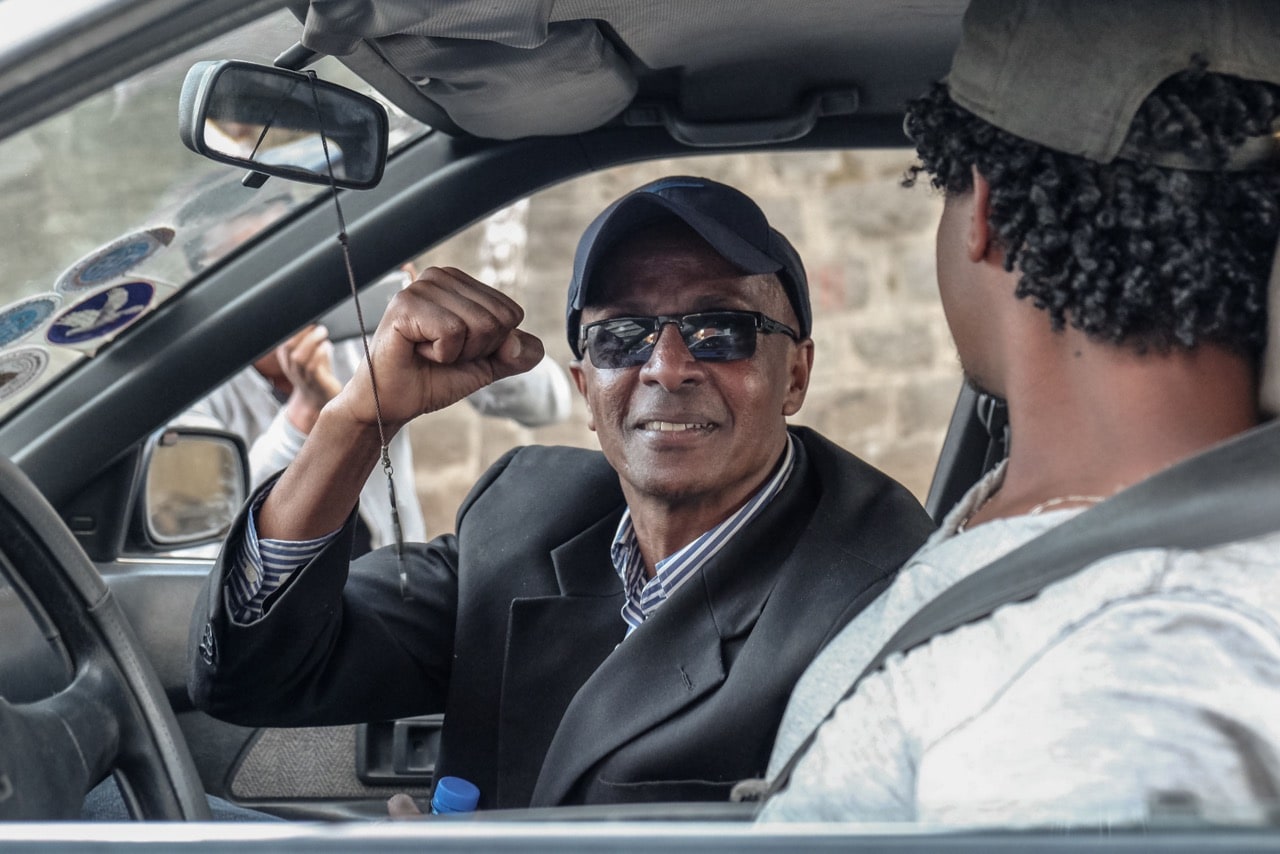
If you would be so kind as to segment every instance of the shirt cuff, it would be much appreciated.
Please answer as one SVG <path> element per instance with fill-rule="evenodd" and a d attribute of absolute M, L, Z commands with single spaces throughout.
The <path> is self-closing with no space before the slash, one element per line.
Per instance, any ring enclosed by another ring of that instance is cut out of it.
<path fill-rule="evenodd" d="M 256 528 L 256 513 L 271 490 L 266 488 L 256 496 L 250 508 L 245 527 L 245 533 L 228 573 L 227 590 L 228 611 L 233 621 L 240 624 L 252 623 L 266 614 L 267 608 L 266 601 L 274 593 L 299 569 L 316 557 L 340 533 L 341 527 L 318 538 L 300 541 L 259 538 Z"/>

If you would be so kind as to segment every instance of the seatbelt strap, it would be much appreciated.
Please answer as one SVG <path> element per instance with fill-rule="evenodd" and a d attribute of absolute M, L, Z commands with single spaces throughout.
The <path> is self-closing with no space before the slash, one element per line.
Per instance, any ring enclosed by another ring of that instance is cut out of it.
<path fill-rule="evenodd" d="M 1112 554 L 1146 548 L 1200 549 L 1253 538 L 1280 529 L 1280 418 L 1246 432 L 1148 478 L 1037 537 L 957 582 L 921 608 L 887 641 L 820 724 L 809 735 L 763 792 L 762 801 L 784 789 L 797 765 L 840 703 L 852 695 L 863 678 L 879 669 L 892 654 L 909 651 L 943 633 L 987 617 L 1000 606 L 1033 598 L 1043 589 Z M 741 799 L 751 799 L 756 793 L 747 789 Z"/>

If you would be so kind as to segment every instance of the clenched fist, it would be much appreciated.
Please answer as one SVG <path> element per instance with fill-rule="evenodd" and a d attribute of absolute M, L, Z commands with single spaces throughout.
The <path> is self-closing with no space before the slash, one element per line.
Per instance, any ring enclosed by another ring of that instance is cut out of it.
<path fill-rule="evenodd" d="M 418 415 L 447 407 L 494 381 L 530 370 L 540 361 L 545 350 L 540 339 L 517 328 L 525 314 L 513 299 L 455 268 L 429 268 L 391 300 L 369 345 L 383 419 L 393 431 Z M 368 365 L 363 363 L 352 382 L 347 385 L 337 402 L 350 417 L 365 423 L 375 423 L 376 416 Z"/>

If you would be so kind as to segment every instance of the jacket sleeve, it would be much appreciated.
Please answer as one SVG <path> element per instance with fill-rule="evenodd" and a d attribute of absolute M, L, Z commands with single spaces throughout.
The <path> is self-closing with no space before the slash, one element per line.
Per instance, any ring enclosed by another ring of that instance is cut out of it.
<path fill-rule="evenodd" d="M 404 558 L 408 596 L 404 595 L 394 545 L 377 550 L 350 562 L 354 512 L 341 533 L 276 594 L 265 617 L 245 626 L 231 620 L 224 598 L 229 556 L 238 553 L 248 510 L 240 511 L 194 610 L 189 647 L 188 691 L 196 707 L 224 720 L 246 726 L 319 726 L 395 718 L 444 711 L 452 665 L 458 594 L 458 544 L 455 536 L 446 534 L 427 543 L 406 544 Z M 479 482 L 458 514 L 460 521 L 477 496 L 499 479 L 509 454 Z"/>

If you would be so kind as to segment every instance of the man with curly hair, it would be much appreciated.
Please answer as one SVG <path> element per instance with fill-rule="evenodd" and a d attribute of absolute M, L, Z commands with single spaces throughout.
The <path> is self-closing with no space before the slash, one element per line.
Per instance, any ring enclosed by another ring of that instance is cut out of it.
<path fill-rule="evenodd" d="M 1025 599 L 887 660 L 883 668 L 856 680 L 894 631 L 947 587 L 1121 490 L 1260 424 L 1259 370 L 1267 335 L 1268 280 L 1280 230 L 1280 9 L 1270 2 L 1152 2 L 975 0 L 949 77 L 909 106 L 906 128 L 922 160 L 906 182 L 925 172 L 946 197 L 936 240 L 940 294 L 966 375 L 977 388 L 1007 400 L 1011 442 L 1008 460 L 974 486 L 885 592 L 828 646 L 797 684 L 770 763 L 774 794 L 760 811 L 762 820 L 916 821 L 929 824 L 1148 826 L 1175 816 L 1226 822 L 1273 822 L 1280 809 L 1280 534 L 1200 550 L 1138 549 L 1105 558 Z"/>

